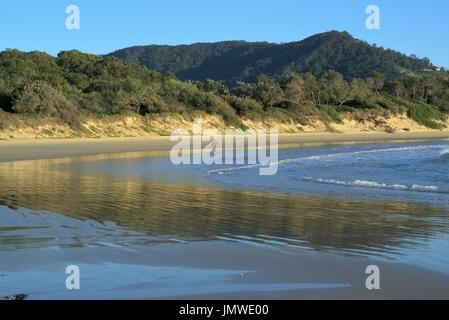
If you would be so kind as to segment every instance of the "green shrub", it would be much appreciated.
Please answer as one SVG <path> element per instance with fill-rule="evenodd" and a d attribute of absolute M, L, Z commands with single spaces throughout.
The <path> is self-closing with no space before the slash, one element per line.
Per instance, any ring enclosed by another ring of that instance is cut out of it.
<path fill-rule="evenodd" d="M 414 103 L 409 106 L 409 114 L 410 118 L 423 125 L 429 128 L 436 129 L 441 129 L 442 125 L 436 122 L 435 120 L 439 120 L 442 116 L 440 111 L 435 107 L 429 105 L 423 104 Z"/>
<path fill-rule="evenodd" d="M 30 84 L 25 86 L 14 93 L 14 96 L 12 110 L 17 113 L 34 114 L 38 114 L 43 116 L 58 117 L 67 123 L 72 127 L 76 128 L 79 124 L 76 106 L 66 99 L 66 97 L 62 93 L 45 82 L 41 81 L 35 81 Z"/>
<path fill-rule="evenodd" d="M 230 96 L 227 100 L 227 101 L 231 107 L 233 107 L 236 111 L 238 115 L 247 117 L 252 118 L 257 118 L 264 114 L 263 106 L 258 102 L 252 99 L 248 98 L 243 98 L 234 96 Z"/>
<path fill-rule="evenodd" d="M 342 122 L 341 118 L 341 114 L 339 113 L 335 107 L 327 105 L 320 105 L 319 104 L 318 109 L 323 112 L 329 117 L 331 121 L 336 123 L 340 123 Z"/>

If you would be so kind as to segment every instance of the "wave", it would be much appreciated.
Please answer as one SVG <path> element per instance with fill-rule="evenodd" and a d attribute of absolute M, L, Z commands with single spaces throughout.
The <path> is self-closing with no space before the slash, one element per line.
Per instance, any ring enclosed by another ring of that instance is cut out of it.
<path fill-rule="evenodd" d="M 349 182 L 331 179 L 326 179 L 307 177 L 303 177 L 302 180 L 306 182 L 334 185 L 350 187 L 368 188 L 377 189 L 395 190 L 402 191 L 427 192 L 425 193 L 442 193 L 447 194 L 449 193 L 449 189 L 447 189 L 435 186 L 430 186 L 415 184 L 411 185 L 395 184 L 388 184 L 371 181 L 357 180 Z"/>
<path fill-rule="evenodd" d="M 449 160 L 449 148 L 445 148 L 447 149 L 443 149 L 440 153 L 439 161 L 440 160 L 445 162 Z"/>
<path fill-rule="evenodd" d="M 442 149 L 441 154 L 444 156 L 449 155 L 449 149 L 447 145 L 432 145 L 430 146 L 418 146 L 410 147 L 388 148 L 368 150 L 348 152 L 335 153 L 329 154 L 325 154 L 303 157 L 294 158 L 281 160 L 273 163 L 275 165 L 282 165 L 296 163 L 304 161 L 315 161 L 339 158 L 343 158 L 349 156 L 355 156 L 360 155 L 382 153 L 397 152 L 418 151 L 435 150 Z M 267 164 L 257 164 L 245 165 L 237 167 L 226 168 L 209 170 L 207 174 L 229 175 L 231 171 L 243 170 L 248 169 L 256 169 L 267 166 Z"/>
<path fill-rule="evenodd" d="M 444 148 L 446 149 L 442 149 L 437 157 L 434 158 L 429 160 L 430 162 L 444 164 L 448 162 L 449 162 L 449 148 Z"/>

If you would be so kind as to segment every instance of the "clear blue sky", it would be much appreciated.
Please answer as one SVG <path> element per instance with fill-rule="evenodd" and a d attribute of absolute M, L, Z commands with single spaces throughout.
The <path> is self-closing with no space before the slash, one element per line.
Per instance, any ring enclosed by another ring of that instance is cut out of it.
<path fill-rule="evenodd" d="M 15 48 L 26 51 L 35 50 L 45 51 L 54 55 L 61 50 L 76 49 L 86 52 L 102 54 L 121 48 L 134 45 L 155 44 L 172 44 L 234 40 L 286 42 L 299 40 L 316 33 L 332 30 L 347 31 L 358 38 L 409 54 L 413 53 L 420 57 L 428 56 L 434 64 L 449 67 L 449 0 L 443 0 L 369 0 L 270 0 L 87 0 L 42 0 L 38 1 L 26 0 L 2 0 L 0 4 L 0 49 Z M 72 4 L 78 5 L 81 11 L 81 29 L 77 31 L 70 31 L 65 28 L 65 8 Z M 381 29 L 371 31 L 365 28 L 365 8 L 372 3 L 381 8 Z"/>

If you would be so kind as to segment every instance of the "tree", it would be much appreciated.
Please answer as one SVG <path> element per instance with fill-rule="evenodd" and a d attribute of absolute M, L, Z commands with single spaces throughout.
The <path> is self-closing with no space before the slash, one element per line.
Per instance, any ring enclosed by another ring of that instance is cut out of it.
<path fill-rule="evenodd" d="M 305 89 L 305 82 L 302 76 L 296 73 L 290 73 L 285 76 L 281 82 L 285 97 L 293 102 L 302 103 L 304 99 Z"/>
<path fill-rule="evenodd" d="M 375 71 L 371 73 L 371 74 L 367 79 L 367 83 L 370 88 L 377 94 L 381 91 L 385 83 L 385 76 L 380 73 L 380 72 Z"/>
<path fill-rule="evenodd" d="M 328 104 L 338 105 L 340 106 L 353 99 L 352 93 L 348 84 L 340 73 L 333 71 L 329 71 L 322 76 L 321 80 L 320 78 L 322 88 L 321 93 L 324 101 Z"/>
<path fill-rule="evenodd" d="M 391 81 L 388 81 L 385 86 L 385 91 L 390 94 L 398 98 L 400 97 L 404 97 L 405 92 L 405 88 L 403 83 L 400 81 L 395 80 Z"/>
<path fill-rule="evenodd" d="M 265 75 L 260 75 L 257 79 L 254 89 L 254 98 L 259 101 L 267 108 L 272 106 L 280 99 L 282 95 L 282 91 L 278 83 L 277 83 L 272 79 Z"/>
<path fill-rule="evenodd" d="M 252 98 L 254 97 L 254 85 L 249 83 L 243 82 L 238 82 L 234 89 L 233 90 L 233 94 L 239 97 Z"/>
<path fill-rule="evenodd" d="M 66 97 L 62 93 L 45 82 L 41 81 L 35 81 L 15 91 L 12 110 L 18 113 L 34 113 L 46 116 L 59 117 L 73 126 L 78 125 L 76 111 L 76 106 L 72 103 L 68 101 Z"/>
<path fill-rule="evenodd" d="M 315 77 L 310 73 L 306 73 L 304 76 L 304 84 L 305 98 L 309 101 L 311 101 L 314 105 L 318 105 L 322 104 L 321 96 L 321 88 L 320 84 Z"/>
<path fill-rule="evenodd" d="M 220 96 L 225 96 L 229 94 L 229 88 L 227 87 L 223 84 L 217 81 L 211 80 L 212 79 L 208 79 L 205 81 L 200 83 L 199 86 L 204 91 L 213 93 Z"/>
<path fill-rule="evenodd" d="M 370 88 L 366 81 L 362 79 L 354 79 L 351 83 L 350 85 L 351 89 L 350 89 L 354 98 L 360 101 L 364 101 L 368 99 L 371 99 L 373 95 L 373 91 Z"/>
<path fill-rule="evenodd" d="M 405 97 L 412 100 L 416 101 L 418 98 L 418 94 L 420 83 L 418 82 L 420 82 L 418 78 L 414 76 L 409 76 L 402 80 L 402 82 L 404 86 Z"/>

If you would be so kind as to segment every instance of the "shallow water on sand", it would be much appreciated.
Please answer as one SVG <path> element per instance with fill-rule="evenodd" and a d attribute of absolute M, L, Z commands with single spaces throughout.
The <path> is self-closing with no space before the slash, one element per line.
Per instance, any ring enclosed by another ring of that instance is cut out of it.
<path fill-rule="evenodd" d="M 208 174 L 215 180 L 227 185 L 264 190 L 299 193 L 359 197 L 370 199 L 385 199 L 439 203 L 447 206 L 449 202 L 449 141 L 398 143 L 383 144 L 351 145 L 334 147 L 324 146 L 308 148 L 282 150 L 279 162 L 279 170 L 275 176 L 259 176 L 254 174 L 261 166 L 231 166 L 209 170 Z"/>
<path fill-rule="evenodd" d="M 230 292 L 278 291 L 346 287 L 346 282 L 332 280 L 303 282 L 284 279 L 276 282 L 239 284 L 233 281 L 256 267 L 235 264 L 231 266 L 208 268 L 205 259 L 187 267 L 175 261 L 179 248 L 212 243 L 216 253 L 230 244 L 290 256 L 310 251 L 342 257 L 366 257 L 380 261 L 394 261 L 449 275 L 449 238 L 448 181 L 447 142 L 381 145 L 328 146 L 281 150 L 279 172 L 275 177 L 259 177 L 256 168 L 238 168 L 234 166 L 207 167 L 199 166 L 175 167 L 165 158 L 110 156 L 20 162 L 0 164 L 0 296 L 22 292 L 35 279 L 47 279 L 46 284 L 32 286 L 39 298 L 58 297 L 62 293 L 50 285 L 55 266 L 78 262 L 91 272 L 92 286 L 100 286 L 102 270 L 129 274 L 128 278 L 112 281 L 114 288 L 129 288 L 126 297 L 157 297 Z M 121 290 L 114 294 L 87 290 L 75 297 L 120 297 Z M 150 265 L 133 264 L 140 257 Z M 193 285 L 199 287 L 197 291 L 186 290 Z M 213 286 L 204 285 L 208 280 L 215 281 Z M 148 281 L 139 285 L 142 276 Z M 140 285 L 146 290 L 137 294 Z M 55 252 L 62 253 L 60 258 L 55 257 Z M 102 253 L 90 253 L 103 248 Z M 44 257 L 52 257 L 47 263 Z"/>

